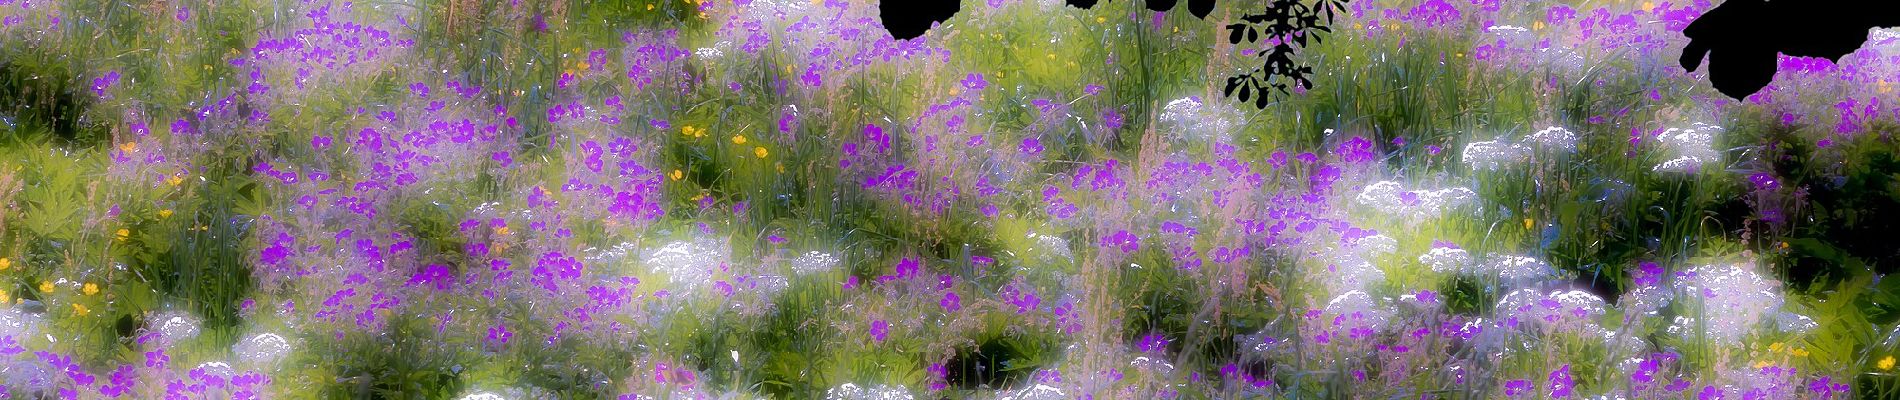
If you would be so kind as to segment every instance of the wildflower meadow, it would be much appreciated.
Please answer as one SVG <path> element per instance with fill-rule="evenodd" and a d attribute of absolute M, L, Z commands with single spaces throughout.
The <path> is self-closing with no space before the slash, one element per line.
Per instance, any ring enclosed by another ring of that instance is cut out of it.
<path fill-rule="evenodd" d="M 1686 27 L 1720 0 L 1229 0 L 1157 13 L 1143 1 L 964 0 L 958 13 L 914 39 L 895 40 L 872 0 L 0 0 L 0 393 L 14 398 L 109 399 L 1900 399 L 1900 194 L 1900 29 L 1871 29 L 1866 45 L 1838 60 L 1780 55 L 1772 85 L 1737 101 L 1680 65 Z M 1324 31 L 1247 33 L 1228 28 L 1264 8 L 1297 6 L 1330 14 Z M 1235 86 L 1271 49 L 1296 43 L 1306 85 Z"/>

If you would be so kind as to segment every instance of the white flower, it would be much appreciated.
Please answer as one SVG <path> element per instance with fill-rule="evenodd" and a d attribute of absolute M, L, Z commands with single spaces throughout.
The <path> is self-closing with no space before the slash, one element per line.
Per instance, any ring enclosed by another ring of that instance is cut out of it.
<path fill-rule="evenodd" d="M 1419 262 L 1430 267 L 1433 271 L 1443 273 L 1459 273 L 1470 272 L 1474 260 L 1467 251 L 1459 248 L 1435 247 L 1419 257 Z"/>
<path fill-rule="evenodd" d="M 232 349 L 238 360 L 255 365 L 268 365 L 288 355 L 292 349 L 288 340 L 281 336 L 273 333 L 259 333 L 240 340 Z"/>
<path fill-rule="evenodd" d="M 1476 193 L 1468 188 L 1458 187 L 1444 188 L 1433 190 L 1406 190 L 1403 184 L 1392 181 L 1382 181 L 1368 185 L 1354 198 L 1354 202 L 1391 215 L 1396 215 L 1415 220 L 1437 217 L 1449 210 L 1461 208 L 1474 203 L 1477 198 Z"/>
<path fill-rule="evenodd" d="M 792 260 L 790 264 L 794 274 L 801 275 L 806 275 L 827 272 L 833 270 L 839 265 L 840 261 L 837 257 L 830 254 L 816 251 L 812 251 Z"/>
<path fill-rule="evenodd" d="M 1553 126 L 1534 133 L 1526 137 L 1526 142 L 1546 150 L 1566 152 L 1575 152 L 1577 145 L 1577 136 L 1572 132 L 1564 128 Z"/>
<path fill-rule="evenodd" d="M 1501 140 L 1472 142 L 1466 145 L 1461 161 L 1474 169 L 1495 170 L 1515 165 L 1528 160 L 1528 150 L 1522 146 L 1508 143 Z"/>
<path fill-rule="evenodd" d="M 868 388 L 849 383 L 827 390 L 825 399 L 830 400 L 912 400 L 914 396 L 901 388 L 884 385 Z"/>
<path fill-rule="evenodd" d="M 1713 148 L 1714 134 L 1722 128 L 1711 125 L 1698 123 L 1683 129 L 1672 128 L 1664 131 L 1658 138 L 1660 145 L 1671 158 L 1656 165 L 1652 171 L 1661 172 L 1694 174 L 1699 171 L 1704 164 L 1720 163 L 1720 153 Z"/>
<path fill-rule="evenodd" d="M 1497 273 L 1502 281 L 1521 284 L 1531 282 L 1549 276 L 1553 270 L 1549 264 L 1536 258 L 1521 256 L 1502 256 L 1494 259 L 1487 265 L 1489 272 Z"/>
<path fill-rule="evenodd" d="M 729 248 L 723 241 L 709 238 L 700 238 L 695 240 L 672 242 L 650 252 L 643 261 L 651 271 L 668 277 L 671 283 L 688 289 L 697 287 L 711 280 L 711 276 L 721 263 L 726 262 L 730 257 Z"/>
<path fill-rule="evenodd" d="M 1606 303 L 1602 298 L 1581 290 L 1564 290 L 1545 292 L 1538 289 L 1521 289 L 1508 294 L 1501 299 L 1496 309 L 1505 323 L 1514 323 L 1520 327 L 1534 326 L 1549 330 L 1595 335 L 1603 334 L 1595 320 L 1606 312 Z"/>
<path fill-rule="evenodd" d="M 1780 293 L 1780 284 L 1738 265 L 1705 265 L 1681 273 L 1674 284 L 1682 299 L 1699 299 L 1707 319 L 1706 328 L 1709 336 L 1723 343 L 1737 343 L 1758 324 L 1779 311 L 1784 301 Z M 1790 328 L 1799 328 L 1798 318 L 1790 324 Z M 1693 333 L 1695 329 L 1687 329 L 1684 333 Z M 1693 323 L 1684 328 L 1694 328 Z"/>
<path fill-rule="evenodd" d="M 1396 251 L 1398 245 L 1396 239 L 1382 234 L 1360 238 L 1352 243 L 1355 247 L 1364 252 L 1365 255 L 1375 257 L 1386 255 Z"/>

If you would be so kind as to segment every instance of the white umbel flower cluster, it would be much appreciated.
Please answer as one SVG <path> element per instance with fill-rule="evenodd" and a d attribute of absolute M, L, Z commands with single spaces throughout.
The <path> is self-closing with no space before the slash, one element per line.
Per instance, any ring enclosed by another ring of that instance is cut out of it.
<path fill-rule="evenodd" d="M 911 394 L 902 388 L 885 385 L 880 385 L 868 388 L 849 383 L 838 386 L 827 390 L 825 399 L 830 400 L 910 400 L 916 398 Z"/>
<path fill-rule="evenodd" d="M 1671 128 L 1660 134 L 1658 138 L 1660 145 L 1668 155 L 1669 159 L 1658 164 L 1652 169 L 1656 172 L 1694 174 L 1708 164 L 1719 164 L 1721 155 L 1713 147 L 1714 135 L 1722 129 L 1709 124 L 1697 123 L 1688 128 Z"/>
<path fill-rule="evenodd" d="M 1503 139 L 1467 143 L 1461 160 L 1471 168 L 1479 170 L 1497 170 L 1522 164 L 1528 161 L 1533 154 L 1541 151 L 1547 154 L 1566 154 L 1576 152 L 1578 144 L 1578 136 L 1568 129 L 1552 126 L 1527 135 L 1522 141 L 1516 143 Z"/>
<path fill-rule="evenodd" d="M 1460 209 L 1476 203 L 1478 199 L 1477 194 L 1469 188 L 1455 187 L 1427 190 L 1407 190 L 1402 183 L 1391 181 L 1381 181 L 1366 186 L 1353 200 L 1357 203 L 1388 214 L 1416 220 L 1439 216 L 1450 210 Z"/>

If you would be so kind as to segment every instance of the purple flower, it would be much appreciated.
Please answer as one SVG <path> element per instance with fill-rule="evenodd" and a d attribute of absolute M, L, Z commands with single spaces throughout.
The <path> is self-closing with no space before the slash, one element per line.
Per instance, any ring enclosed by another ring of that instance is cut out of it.
<path fill-rule="evenodd" d="M 946 312 L 955 312 L 959 310 L 961 306 L 960 302 L 960 298 L 954 291 L 946 291 L 943 295 L 939 303 L 944 308 Z"/>
<path fill-rule="evenodd" d="M 1550 396 L 1554 398 L 1561 398 L 1570 396 L 1574 385 L 1573 378 L 1570 373 L 1570 365 L 1566 364 L 1556 370 L 1551 372 L 1547 381 L 1550 391 Z"/>
<path fill-rule="evenodd" d="M 1140 245 L 1139 238 L 1125 230 L 1118 230 L 1118 231 L 1102 239 L 1101 246 L 1105 248 L 1112 248 L 1121 250 L 1124 254 L 1134 252 L 1138 250 Z"/>
<path fill-rule="evenodd" d="M 506 345 L 514 334 L 503 324 L 498 323 L 488 330 L 487 340 L 488 340 L 498 345 Z"/>
<path fill-rule="evenodd" d="M 1664 271 L 1657 263 L 1648 261 L 1640 263 L 1637 272 L 1638 274 L 1634 282 L 1637 286 L 1642 287 L 1651 286 L 1659 284 Z"/>
<path fill-rule="evenodd" d="M 964 88 L 974 91 L 979 91 L 984 89 L 989 85 L 982 74 L 974 73 L 969 73 L 961 83 Z"/>
<path fill-rule="evenodd" d="M 1531 382 L 1528 380 L 1519 379 L 1505 382 L 1505 396 L 1515 398 L 1524 395 L 1534 389 Z"/>
<path fill-rule="evenodd" d="M 94 79 L 92 89 L 95 93 L 95 95 L 102 98 L 106 96 L 105 92 L 119 81 L 121 76 L 119 72 L 115 70 L 106 72 L 103 76 Z"/>
<path fill-rule="evenodd" d="M 899 279 L 906 279 L 917 276 L 920 271 L 920 263 L 915 259 L 906 257 L 900 260 L 894 269 L 894 278 Z"/>
<path fill-rule="evenodd" d="M 445 291 L 451 288 L 455 280 L 452 272 L 446 266 L 439 264 L 431 264 L 424 267 L 412 276 L 408 282 L 408 286 L 428 285 L 433 287 L 439 291 Z"/>
<path fill-rule="evenodd" d="M 875 320 L 870 324 L 869 333 L 876 342 L 880 343 L 886 340 L 888 335 L 889 327 L 887 322 L 883 320 Z"/>
<path fill-rule="evenodd" d="M 1725 397 L 1724 391 L 1712 385 L 1706 385 L 1697 395 L 1697 400 L 1719 400 Z"/>
<path fill-rule="evenodd" d="M 822 86 L 823 82 L 823 77 L 819 74 L 820 66 L 815 63 L 808 66 L 807 70 L 802 74 L 800 78 L 802 82 L 809 86 L 814 87 Z"/>
<path fill-rule="evenodd" d="M 1342 161 L 1349 163 L 1358 163 L 1374 160 L 1373 143 L 1361 136 L 1354 136 L 1336 147 L 1335 152 L 1340 157 Z"/>
<path fill-rule="evenodd" d="M 1020 145 L 1019 148 L 1022 154 L 1033 157 L 1039 156 L 1044 149 L 1040 142 L 1040 140 L 1034 137 L 1028 137 L 1023 140 Z"/>
<path fill-rule="evenodd" d="M 1666 390 L 1672 392 L 1681 392 L 1689 388 L 1692 384 L 1691 382 L 1685 379 L 1676 379 L 1664 388 Z"/>
<path fill-rule="evenodd" d="M 1755 188 L 1760 191 L 1774 191 L 1780 187 L 1779 182 L 1775 180 L 1774 176 L 1767 172 L 1758 172 L 1749 176 L 1750 182 L 1754 184 Z"/>
<path fill-rule="evenodd" d="M 1549 8 L 1546 12 L 1546 22 L 1550 25 L 1560 25 L 1569 22 L 1576 14 L 1575 10 L 1568 6 L 1559 4 Z"/>
<path fill-rule="evenodd" d="M 165 353 L 163 349 L 159 349 L 143 353 L 145 356 L 145 366 L 152 368 L 165 368 L 168 364 L 170 360 L 169 356 Z"/>
<path fill-rule="evenodd" d="M 793 129 L 797 121 L 797 115 L 795 111 L 789 110 L 784 112 L 778 122 L 779 128 L 781 132 L 790 133 Z"/>
<path fill-rule="evenodd" d="M 1143 352 L 1159 352 L 1166 351 L 1170 341 L 1164 336 L 1159 333 L 1151 333 L 1146 335 L 1139 341 L 1138 348 Z"/>

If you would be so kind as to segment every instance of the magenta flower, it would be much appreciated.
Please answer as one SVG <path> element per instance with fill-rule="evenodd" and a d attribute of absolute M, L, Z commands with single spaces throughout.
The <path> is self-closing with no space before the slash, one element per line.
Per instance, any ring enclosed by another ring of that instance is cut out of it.
<path fill-rule="evenodd" d="M 450 289 L 455 281 L 453 272 L 446 266 L 439 264 L 431 264 L 424 267 L 414 274 L 408 282 L 407 286 L 431 286 L 440 291 L 445 291 Z"/>
<path fill-rule="evenodd" d="M 1142 338 L 1138 343 L 1138 348 L 1143 352 L 1162 352 L 1168 350 L 1169 340 L 1159 333 L 1150 333 Z"/>
<path fill-rule="evenodd" d="M 1556 370 L 1551 372 L 1547 381 L 1550 391 L 1550 396 L 1554 398 L 1563 398 L 1571 395 L 1574 384 L 1574 380 L 1570 373 L 1570 366 L 1566 364 Z"/>
<path fill-rule="evenodd" d="M 889 328 L 889 324 L 885 321 L 880 319 L 872 322 L 869 329 L 869 333 L 877 343 L 881 343 L 887 339 Z"/>
<path fill-rule="evenodd" d="M 1336 147 L 1335 152 L 1343 162 L 1352 163 L 1357 163 L 1370 161 L 1375 158 L 1373 147 L 1373 143 L 1361 136 L 1354 136 Z"/>
<path fill-rule="evenodd" d="M 1697 400 L 1719 400 L 1725 398 L 1725 391 L 1712 385 L 1706 385 L 1697 395 Z"/>
<path fill-rule="evenodd" d="M 939 303 L 947 312 L 957 312 L 960 308 L 960 297 L 954 292 L 945 292 Z"/>
<path fill-rule="evenodd" d="M 1120 249 L 1124 254 L 1138 251 L 1140 244 L 1139 238 L 1125 230 L 1119 230 L 1113 234 L 1107 236 L 1102 239 L 1101 246 L 1105 248 Z"/>
<path fill-rule="evenodd" d="M 1526 394 L 1534 389 L 1531 382 L 1527 380 L 1518 379 L 1520 380 L 1515 380 L 1507 381 L 1505 385 L 1505 390 L 1504 394 L 1508 397 L 1515 398 Z"/>
<path fill-rule="evenodd" d="M 1749 176 L 1750 183 L 1753 183 L 1756 189 L 1762 191 L 1774 191 L 1780 187 L 1779 182 L 1769 172 L 1758 172 Z"/>
<path fill-rule="evenodd" d="M 1040 142 L 1040 140 L 1034 137 L 1024 138 L 1019 147 L 1022 154 L 1033 157 L 1039 156 L 1044 149 Z"/>
<path fill-rule="evenodd" d="M 896 279 L 906 279 L 917 276 L 920 272 L 920 263 L 915 259 L 906 257 L 900 260 L 894 269 L 894 273 L 893 277 Z"/>
<path fill-rule="evenodd" d="M 499 345 L 506 345 L 514 334 L 507 328 L 505 324 L 497 324 L 488 330 L 487 340 Z"/>
<path fill-rule="evenodd" d="M 984 89 L 987 87 L 988 83 L 982 74 L 974 73 L 969 73 L 961 83 L 964 88 L 974 91 L 979 91 Z"/>

